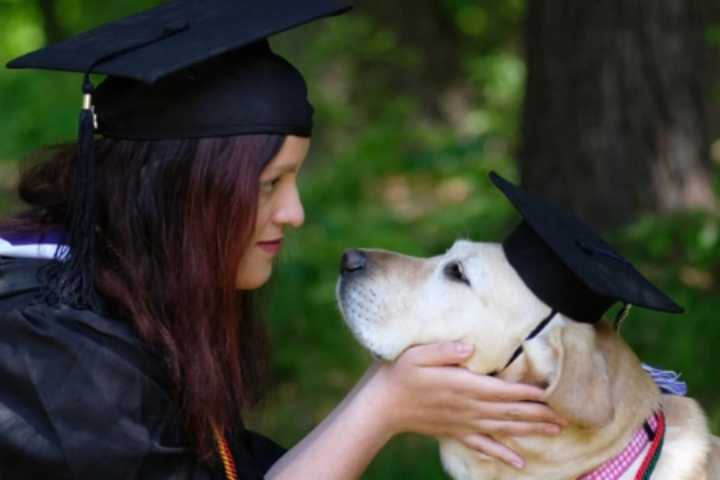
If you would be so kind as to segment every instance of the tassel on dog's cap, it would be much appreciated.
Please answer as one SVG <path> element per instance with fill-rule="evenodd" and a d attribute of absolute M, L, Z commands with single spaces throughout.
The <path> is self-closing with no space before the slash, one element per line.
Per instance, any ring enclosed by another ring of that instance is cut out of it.
<path fill-rule="evenodd" d="M 670 313 L 682 313 L 683 309 L 664 293 L 647 280 L 628 260 L 619 254 L 586 224 L 571 213 L 514 185 L 493 172 L 489 177 L 522 215 L 524 220 L 503 242 L 503 247 L 510 263 L 533 293 L 551 307 L 577 321 L 591 323 L 599 321 L 610 306 L 617 302 Z"/>
<path fill-rule="evenodd" d="M 83 106 L 80 118 L 79 155 L 76 161 L 66 223 L 66 241 L 69 251 L 49 277 L 49 283 L 60 302 L 96 310 L 94 259 L 96 218 L 95 207 L 94 135 L 99 134 L 107 137 L 134 140 L 182 139 L 252 134 L 287 134 L 310 136 L 312 129 L 313 109 L 307 98 L 307 89 L 301 74 L 289 63 L 271 51 L 266 37 L 320 18 L 340 14 L 350 9 L 350 5 L 328 0 L 178 0 L 100 27 L 11 61 L 7 67 L 83 72 Z M 96 90 L 89 77 L 92 73 L 108 75 Z"/>

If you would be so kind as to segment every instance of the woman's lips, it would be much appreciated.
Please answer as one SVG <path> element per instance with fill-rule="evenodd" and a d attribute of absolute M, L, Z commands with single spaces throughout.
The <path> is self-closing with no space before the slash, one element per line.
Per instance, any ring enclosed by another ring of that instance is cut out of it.
<path fill-rule="evenodd" d="M 257 243 L 258 247 L 267 252 L 273 254 L 277 254 L 280 250 L 282 246 L 282 239 L 279 240 L 260 242 Z"/>

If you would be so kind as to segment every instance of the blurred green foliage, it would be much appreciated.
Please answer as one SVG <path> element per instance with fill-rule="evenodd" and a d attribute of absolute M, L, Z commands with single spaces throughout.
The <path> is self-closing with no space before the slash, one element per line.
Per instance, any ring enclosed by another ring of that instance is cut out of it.
<path fill-rule="evenodd" d="M 274 48 L 297 64 L 310 83 L 311 97 L 317 108 L 315 137 L 301 186 L 307 214 L 306 226 L 291 234 L 272 285 L 266 291 L 269 326 L 272 333 L 274 385 L 267 399 L 249 420 L 254 427 L 287 445 L 293 445 L 330 411 L 350 389 L 370 362 L 343 324 L 335 306 L 334 292 L 340 254 L 347 247 L 378 247 L 423 256 L 444 252 L 458 237 L 498 241 L 518 219 L 512 209 L 490 185 L 486 174 L 493 169 L 513 179 L 518 177 L 513 157 L 517 136 L 525 70 L 521 50 L 524 1 L 448 0 L 440 3 L 456 37 L 458 68 L 453 77 L 439 79 L 445 90 L 429 96 L 422 85 L 432 72 L 424 44 L 409 40 L 394 23 L 383 22 L 361 8 L 353 14 L 301 28 L 274 39 Z M 662 218 L 646 218 L 611 235 L 613 241 L 652 279 L 688 309 L 684 318 L 634 310 L 623 332 L 644 361 L 683 372 L 692 393 L 705 405 L 716 433 L 720 431 L 720 388 L 716 371 L 720 324 L 715 318 L 720 309 L 720 218 L 706 213 L 692 213 Z M 80 80 L 77 75 L 2 71 L 0 75 L 0 214 L 17 209 L 10 193 L 17 178 L 18 159 L 39 146 L 74 139 L 80 97 Z M 377 458 L 364 478 L 385 479 L 407 476 L 419 479 L 443 478 L 434 440 L 407 435 L 395 440 Z M 44 36 L 36 3 L 25 0 L 0 0 L 0 62 L 42 45 Z M 154 3 L 138 0 L 99 5 L 89 0 L 58 0 L 61 21 L 67 32 L 76 32 Z M 707 41 L 717 41 L 717 31 L 710 30 Z"/>

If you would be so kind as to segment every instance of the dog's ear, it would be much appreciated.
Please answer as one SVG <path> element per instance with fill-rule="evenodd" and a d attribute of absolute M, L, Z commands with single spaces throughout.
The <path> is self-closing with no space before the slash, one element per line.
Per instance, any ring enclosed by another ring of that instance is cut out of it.
<path fill-rule="evenodd" d="M 573 424 L 584 427 L 597 428 L 609 423 L 614 415 L 614 408 L 606 358 L 597 346 L 595 328 L 591 325 L 573 322 L 554 330 L 549 334 L 544 348 L 529 342 L 526 348 L 527 358 L 526 371 L 535 377 L 536 384 L 539 376 L 543 376 L 547 386 L 545 396 L 546 403 Z"/>

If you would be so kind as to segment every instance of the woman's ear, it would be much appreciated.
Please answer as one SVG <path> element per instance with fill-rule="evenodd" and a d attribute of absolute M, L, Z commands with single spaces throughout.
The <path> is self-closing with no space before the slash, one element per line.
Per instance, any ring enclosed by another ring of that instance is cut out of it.
<path fill-rule="evenodd" d="M 599 428 L 610 422 L 614 416 L 614 408 L 606 358 L 597 346 L 595 328 L 591 325 L 573 322 L 554 329 L 542 343 L 528 342 L 526 346 L 526 375 L 531 377 L 532 383 L 543 383 L 547 386 L 545 394 L 545 402 L 571 423 L 585 428 Z"/>

